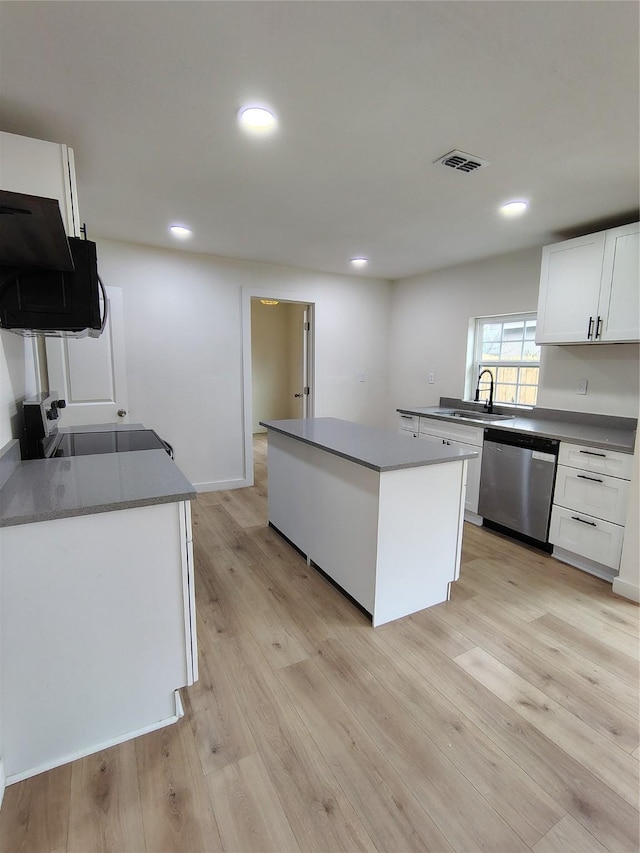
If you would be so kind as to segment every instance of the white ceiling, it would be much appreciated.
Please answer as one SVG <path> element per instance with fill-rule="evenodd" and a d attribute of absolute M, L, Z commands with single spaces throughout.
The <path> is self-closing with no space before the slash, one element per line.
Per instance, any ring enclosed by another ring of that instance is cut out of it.
<path fill-rule="evenodd" d="M 518 2 L 267 2 L 1 2 L 0 6 L 0 129 L 69 144 L 75 152 L 81 214 L 92 236 L 176 247 L 166 227 L 177 220 L 195 229 L 188 250 L 349 274 L 348 258 L 363 254 L 371 259 L 365 275 L 395 278 L 547 242 L 637 217 L 639 168 L 639 5 L 634 2 Z M 246 102 L 266 102 L 279 114 L 279 130 L 270 139 L 246 137 L 237 126 L 236 111 Z M 467 175 L 432 163 L 455 147 L 490 161 L 490 167 Z M 531 200 L 527 216 L 507 222 L 496 214 L 498 204 L 518 197 Z"/>

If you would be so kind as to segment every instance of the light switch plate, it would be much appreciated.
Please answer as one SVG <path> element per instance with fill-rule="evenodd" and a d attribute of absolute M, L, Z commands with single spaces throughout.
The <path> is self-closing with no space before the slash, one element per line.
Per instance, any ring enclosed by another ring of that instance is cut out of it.
<path fill-rule="evenodd" d="M 577 384 L 576 393 L 580 395 L 586 395 L 587 393 L 588 379 L 580 379 Z"/>

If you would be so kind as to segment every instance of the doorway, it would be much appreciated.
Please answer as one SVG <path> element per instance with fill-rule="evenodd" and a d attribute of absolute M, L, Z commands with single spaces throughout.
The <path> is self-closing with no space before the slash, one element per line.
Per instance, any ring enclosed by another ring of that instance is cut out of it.
<path fill-rule="evenodd" d="M 254 438 L 266 431 L 259 425 L 259 421 L 313 417 L 313 303 L 292 299 L 290 294 L 279 294 L 250 291 L 243 293 L 243 345 L 244 379 L 245 483 L 252 486 L 255 481 L 254 466 Z"/>

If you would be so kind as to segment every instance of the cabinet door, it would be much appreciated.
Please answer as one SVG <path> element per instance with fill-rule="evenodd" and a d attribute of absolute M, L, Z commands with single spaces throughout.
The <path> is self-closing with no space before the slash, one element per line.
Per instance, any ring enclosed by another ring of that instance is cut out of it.
<path fill-rule="evenodd" d="M 604 251 L 605 232 L 600 232 L 549 246 L 543 247 L 537 322 L 536 343 L 580 343 L 593 339 L 598 313 L 598 306 Z"/>
<path fill-rule="evenodd" d="M 640 227 L 638 223 L 606 231 L 604 257 L 599 312 L 602 322 L 599 340 L 615 342 L 640 340 L 640 284 L 639 269 L 640 247 Z"/>
<path fill-rule="evenodd" d="M 77 207 L 77 193 L 72 149 L 64 145 L 2 132 L 0 136 L 0 161 L 1 167 L 0 188 L 4 190 L 55 199 L 59 202 L 62 217 L 68 236 L 80 236 L 80 222 Z"/>
<path fill-rule="evenodd" d="M 478 515 L 478 510 L 480 483 L 480 479 L 482 456 L 482 447 L 451 440 L 450 444 L 463 450 L 478 453 L 478 457 L 467 460 L 467 480 L 465 502 L 465 510 Z"/>
<path fill-rule="evenodd" d="M 443 444 L 462 449 L 466 451 L 478 453 L 478 458 L 467 459 L 467 477 L 465 501 L 465 510 L 477 515 L 478 511 L 481 466 L 482 456 L 482 446 L 469 444 L 450 438 L 445 438 L 440 435 L 432 434 L 420 431 L 419 435 L 420 439 L 433 441 L 439 444 Z"/>

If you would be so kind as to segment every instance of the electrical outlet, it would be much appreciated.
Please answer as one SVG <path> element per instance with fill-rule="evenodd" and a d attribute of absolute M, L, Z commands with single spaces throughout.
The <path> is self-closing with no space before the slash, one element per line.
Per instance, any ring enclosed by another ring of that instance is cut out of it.
<path fill-rule="evenodd" d="M 367 377 L 367 374 L 363 372 L 362 372 L 358 374 L 358 381 L 361 382 L 365 382 Z"/>
<path fill-rule="evenodd" d="M 435 373 L 431 372 L 428 375 L 428 383 L 430 384 L 434 384 L 435 378 Z"/>
<path fill-rule="evenodd" d="M 580 379 L 577 384 L 576 393 L 580 395 L 586 395 L 587 393 L 588 379 Z"/>

